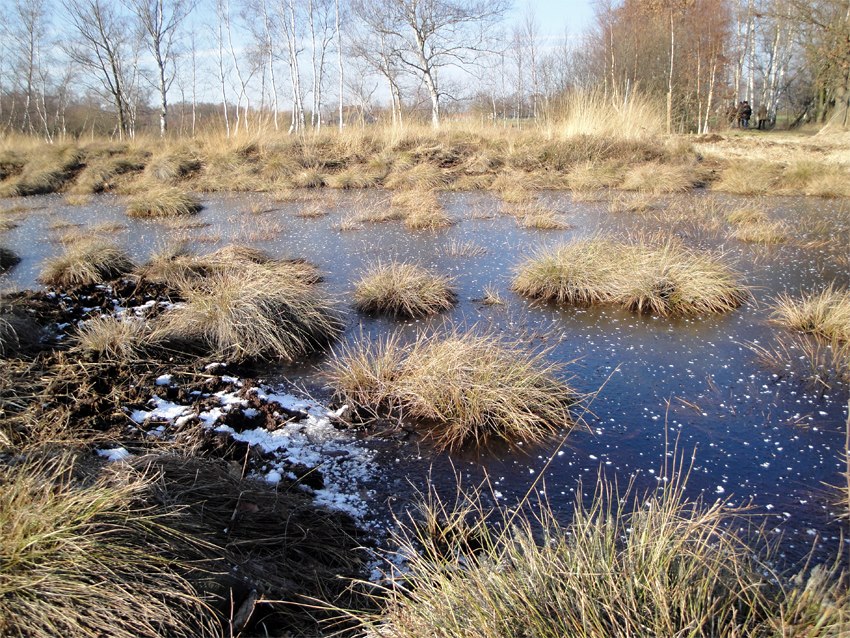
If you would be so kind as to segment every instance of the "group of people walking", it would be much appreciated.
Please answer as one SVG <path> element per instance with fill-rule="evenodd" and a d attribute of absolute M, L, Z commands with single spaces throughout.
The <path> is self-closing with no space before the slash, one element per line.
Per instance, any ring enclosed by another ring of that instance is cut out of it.
<path fill-rule="evenodd" d="M 738 103 L 737 107 L 731 107 L 729 114 L 730 125 L 733 126 L 737 124 L 738 127 L 745 129 L 749 128 L 749 122 L 754 111 L 747 100 L 743 100 Z M 758 109 L 756 114 L 757 120 L 757 128 L 765 131 L 768 127 L 768 108 L 762 103 Z"/>

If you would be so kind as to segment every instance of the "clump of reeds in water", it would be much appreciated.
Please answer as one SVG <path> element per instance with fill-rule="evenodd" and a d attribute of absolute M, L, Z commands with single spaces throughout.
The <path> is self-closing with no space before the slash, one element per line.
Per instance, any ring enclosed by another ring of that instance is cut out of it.
<path fill-rule="evenodd" d="M 610 303 L 638 312 L 665 315 L 695 315 L 726 312 L 740 306 L 748 296 L 747 290 L 738 280 L 738 275 L 713 254 L 688 249 L 673 238 L 656 242 L 639 241 L 628 243 L 601 238 L 592 238 L 544 249 L 518 267 L 512 285 L 512 291 L 528 297 L 561 304 L 587 305 Z"/>
<path fill-rule="evenodd" d="M 5 272 L 20 262 L 20 257 L 13 251 L 0 245 L 0 273 Z"/>
<path fill-rule="evenodd" d="M 151 184 L 132 198 L 128 205 L 127 214 L 132 217 L 152 217 L 156 218 L 192 215 L 200 211 L 202 207 L 198 200 L 189 194 L 176 187 L 158 184 Z"/>
<path fill-rule="evenodd" d="M 411 230 L 434 230 L 448 227 L 454 224 L 454 220 L 447 215 L 434 190 L 412 190 L 397 192 L 392 199 L 392 206 L 400 211 L 399 215 L 404 221 L 405 226 Z M 390 210 L 386 215 L 393 215 Z M 391 216 L 386 219 L 393 219 Z"/>
<path fill-rule="evenodd" d="M 391 262 L 377 264 L 366 271 L 355 286 L 354 303 L 355 307 L 362 312 L 379 313 L 412 318 L 435 314 L 452 308 L 458 299 L 448 278 L 413 264 Z"/>
<path fill-rule="evenodd" d="M 67 246 L 62 254 L 47 260 L 39 278 L 43 284 L 64 287 L 104 283 L 131 271 L 134 265 L 125 251 L 114 244 L 98 240 L 81 240 Z"/>
<path fill-rule="evenodd" d="M 786 294 L 779 295 L 774 303 L 773 321 L 794 330 L 810 334 L 822 339 L 843 344 L 850 344 L 850 291 L 830 285 L 820 292 L 803 293 L 798 299 Z"/>
<path fill-rule="evenodd" d="M 363 626 L 375 635 L 412 638 L 428 635 L 446 638 L 516 638 L 524 635 L 539 638 L 651 638 L 681 636 L 757 638 L 763 636 L 842 636 L 850 622 L 850 603 L 846 577 L 837 566 L 815 566 L 789 578 L 777 575 L 769 566 L 769 559 L 734 533 L 741 511 L 720 500 L 709 503 L 687 496 L 687 468 L 680 469 L 658 489 L 640 494 L 631 486 L 623 494 L 614 483 L 599 477 L 591 501 L 578 496 L 566 525 L 542 498 L 516 509 L 496 510 L 483 504 L 491 498 L 482 488 L 462 491 L 451 501 L 432 493 L 421 498 L 420 508 L 399 522 L 393 538 L 399 549 L 391 559 L 404 567 L 390 575 L 377 597 L 380 612 L 358 614 Z"/>
<path fill-rule="evenodd" d="M 491 334 L 465 333 L 455 331 L 446 335 L 421 333 L 411 343 L 403 344 L 400 332 L 376 341 L 363 340 L 343 347 L 332 359 L 328 376 L 340 400 L 374 416 L 403 417 L 431 426 L 430 433 L 438 448 L 456 449 L 466 444 L 483 444 L 496 439 L 512 443 L 541 441 L 556 432 L 575 426 L 569 409 L 577 400 L 576 393 L 560 379 L 561 367 L 546 360 L 542 353 L 529 351 L 516 342 L 506 341 Z"/>
<path fill-rule="evenodd" d="M 207 269 L 201 266 L 199 272 L 191 262 L 178 258 L 185 263 L 176 265 L 176 272 L 185 267 L 188 276 L 174 278 L 172 284 L 186 303 L 175 306 L 160 317 L 152 335 L 153 340 L 178 344 L 234 360 L 269 359 L 292 361 L 319 348 L 337 336 L 343 326 L 334 303 L 316 288 L 315 268 L 301 262 L 266 262 L 227 260 Z"/>

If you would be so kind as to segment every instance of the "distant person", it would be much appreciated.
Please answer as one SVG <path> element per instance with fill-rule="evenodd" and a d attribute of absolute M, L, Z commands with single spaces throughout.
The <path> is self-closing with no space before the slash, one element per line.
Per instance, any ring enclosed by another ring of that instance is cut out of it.
<path fill-rule="evenodd" d="M 758 130 L 767 130 L 768 124 L 768 111 L 767 107 L 762 103 L 757 110 L 757 114 Z"/>
<path fill-rule="evenodd" d="M 752 114 L 752 110 L 747 100 L 743 100 L 740 104 L 738 111 L 738 118 L 740 127 L 746 129 L 749 127 L 749 121 Z"/>

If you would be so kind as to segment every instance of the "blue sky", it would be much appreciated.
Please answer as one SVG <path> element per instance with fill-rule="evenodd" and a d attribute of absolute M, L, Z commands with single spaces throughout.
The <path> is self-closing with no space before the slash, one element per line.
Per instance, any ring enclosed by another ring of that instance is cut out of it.
<path fill-rule="evenodd" d="M 541 39 L 560 38 L 567 32 L 571 37 L 577 37 L 587 29 L 593 22 L 593 15 L 594 9 L 592 0 L 516 0 L 512 13 L 514 20 L 521 22 L 525 13 L 529 7 L 533 8 L 540 33 Z"/>

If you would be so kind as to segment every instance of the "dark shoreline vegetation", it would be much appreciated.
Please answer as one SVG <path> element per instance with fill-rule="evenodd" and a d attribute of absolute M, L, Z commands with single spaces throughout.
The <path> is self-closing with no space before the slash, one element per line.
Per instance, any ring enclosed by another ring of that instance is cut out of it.
<path fill-rule="evenodd" d="M 376 583 L 366 583 L 374 542 L 350 516 L 317 503 L 330 470 L 321 463 L 273 462 L 268 450 L 237 436 L 258 426 L 273 432 L 309 424 L 317 415 L 281 403 L 260 379 L 271 366 L 324 357 L 323 377 L 335 394 L 326 426 L 377 438 L 414 426 L 425 450 L 437 452 L 567 440 L 591 402 L 572 387 L 572 370 L 547 359 L 548 349 L 453 324 L 410 329 L 403 319 L 444 316 L 459 302 L 452 276 L 389 259 L 350 277 L 351 301 L 331 296 L 318 266 L 300 259 L 281 260 L 250 246 L 233 245 L 199 254 L 179 244 L 163 247 L 140 265 L 115 244 L 58 227 L 66 241 L 40 272 L 44 290 L 3 293 L 0 304 L 0 634 L 14 636 L 137 636 L 310 635 L 338 629 L 375 636 L 653 636 L 844 636 L 850 628 L 846 557 L 786 572 L 771 543 L 752 533 L 747 511 L 726 499 L 690 498 L 685 489 L 691 470 L 678 454 L 657 491 L 618 487 L 603 475 L 565 523 L 532 488 L 521 505 L 494 507 L 486 489 L 459 490 L 454 502 L 425 490 L 418 510 L 399 513 L 389 545 L 405 567 Z M 338 231 L 396 219 L 412 234 L 436 232 L 454 222 L 438 193 L 460 189 L 491 190 L 521 228 L 547 233 L 568 228 L 568 219 L 537 196 L 548 189 L 572 189 L 574 198 L 608 196 L 612 215 L 666 215 L 670 234 L 551 242 L 515 266 L 512 291 L 542 305 L 619 308 L 662 321 L 731 315 L 760 296 L 720 253 L 687 243 L 691 225 L 760 245 L 833 241 L 819 228 L 806 232 L 771 220 L 759 202 L 729 210 L 712 201 L 676 203 L 659 213 L 656 198 L 702 189 L 847 196 L 846 172 L 775 160 L 755 166 L 747 191 L 726 160 L 705 151 L 714 141 L 572 138 L 507 131 L 488 137 L 475 133 L 417 131 L 403 135 L 358 133 L 260 141 L 210 139 L 153 143 L 5 146 L 0 189 L 7 197 L 62 192 L 68 200 L 108 192 L 135 198 L 126 212 L 191 231 L 202 201 L 184 192 L 262 191 L 279 200 L 308 199 L 296 216 L 321 223 L 326 211 L 303 194 L 323 189 L 383 188 L 394 191 L 384 208 L 365 208 L 339 223 Z M 850 381 L 850 306 L 847 290 L 826 283 L 822 291 L 786 294 L 771 301 L 776 331 L 807 344 L 812 361 L 828 350 L 832 373 L 842 384 Z M 350 315 L 375 314 L 390 325 L 384 336 L 342 340 Z M 457 241 L 446 252 L 458 261 L 489 251 L 474 241 Z M 837 510 L 850 512 L 850 486 L 831 488 Z M 166 419 L 149 409 L 153 395 L 168 409 L 187 406 Z M 764 360 L 800 357 L 757 346 Z M 484 286 L 482 304 L 502 304 L 498 291 Z M 121 462 L 106 462 L 117 449 L 132 453 Z M 16 255 L 2 248 L 3 263 L 14 269 Z M 257 479 L 276 473 L 276 485 Z"/>

